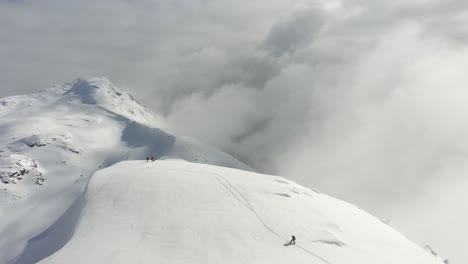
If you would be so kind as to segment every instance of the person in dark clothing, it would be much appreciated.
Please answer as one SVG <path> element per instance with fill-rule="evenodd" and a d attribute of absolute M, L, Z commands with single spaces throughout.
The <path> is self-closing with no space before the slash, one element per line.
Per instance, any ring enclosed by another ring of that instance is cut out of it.
<path fill-rule="evenodd" d="M 291 236 L 292 238 L 290 242 L 290 244 L 295 244 L 295 241 L 296 239 L 294 235 Z"/>
<path fill-rule="evenodd" d="M 151 156 L 151 157 L 152 162 L 156 161 L 154 160 L 154 156 Z"/>
<path fill-rule="evenodd" d="M 147 162 L 149 162 L 149 157 L 146 157 Z"/>

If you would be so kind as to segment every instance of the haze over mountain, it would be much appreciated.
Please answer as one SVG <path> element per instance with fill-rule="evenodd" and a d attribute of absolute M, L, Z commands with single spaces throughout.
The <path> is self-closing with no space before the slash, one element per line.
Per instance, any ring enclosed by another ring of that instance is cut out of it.
<path fill-rule="evenodd" d="M 137 94 L 143 103 L 162 116 L 173 133 L 197 138 L 234 156 L 263 173 L 278 174 L 307 186 L 315 186 L 327 193 L 353 203 L 386 219 L 420 244 L 428 243 L 455 262 L 464 263 L 468 258 L 463 233 L 468 233 L 468 208 L 460 208 L 458 201 L 467 201 L 468 115 L 467 93 L 468 77 L 464 72 L 468 65 L 468 2 L 464 0 L 251 0 L 247 1 L 227 0 L 86 0 L 74 1 L 52 0 L 0 0 L 0 97 L 28 93 L 82 76 L 107 76 L 115 83 Z"/>
<path fill-rule="evenodd" d="M 0 209 L 0 262 L 11 264 L 50 263 L 192 263 L 280 263 L 287 262 L 348 264 L 377 263 L 400 264 L 409 263 L 440 264 L 444 261 L 434 253 L 412 242 L 385 222 L 374 217 L 359 208 L 278 176 L 259 174 L 233 157 L 193 139 L 180 137 L 164 131 L 165 124 L 131 95 L 117 88 L 106 78 L 83 78 L 29 95 L 13 96 L 0 99 L 0 170 L 1 174 Z M 296 245 L 286 243 L 292 234 L 297 235 Z M 153 155 L 157 161 L 146 160 Z"/>

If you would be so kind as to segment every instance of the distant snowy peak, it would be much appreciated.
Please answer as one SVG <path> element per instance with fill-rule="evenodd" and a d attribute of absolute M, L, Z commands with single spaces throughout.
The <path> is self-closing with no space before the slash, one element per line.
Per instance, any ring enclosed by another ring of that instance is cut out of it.
<path fill-rule="evenodd" d="M 90 77 L 85 79 L 81 78 L 75 80 L 70 83 L 65 84 L 66 91 L 63 95 L 69 95 L 74 96 L 81 99 L 82 102 L 86 104 L 111 104 L 117 100 L 121 102 L 126 99 L 119 100 L 116 98 L 123 96 L 124 92 L 116 88 L 114 84 L 109 80 L 105 78 Z"/>
<path fill-rule="evenodd" d="M 177 136 L 166 132 L 165 123 L 139 102 L 130 94 L 118 88 L 106 78 L 90 77 L 78 79 L 31 94 L 0 98 L 0 173 L 0 183 L 16 183 L 21 171 L 33 172 L 35 168 L 30 166 L 24 168 L 15 163 L 26 163 L 31 160 L 45 171 L 56 170 L 57 167 L 75 166 L 79 169 L 83 167 L 77 160 L 77 156 L 87 159 L 93 158 L 96 165 L 83 171 L 106 167 L 126 159 L 144 159 L 152 156 L 157 159 L 183 159 L 191 162 L 212 164 L 240 169 L 251 170 L 250 168 L 230 155 L 191 139 Z M 42 177 L 41 171 L 34 174 Z"/>
<path fill-rule="evenodd" d="M 65 91 L 63 95 L 69 97 L 79 99 L 82 103 L 87 104 L 96 105 L 109 111 L 114 112 L 128 118 L 142 122 L 152 118 L 152 111 L 141 104 L 130 94 L 116 87 L 111 81 L 104 77 L 90 77 L 86 78 L 80 78 L 70 83 L 64 84 Z"/>
<path fill-rule="evenodd" d="M 50 105 L 55 105 L 55 107 L 76 105 L 81 108 L 82 104 L 92 105 L 132 120 L 146 124 L 150 124 L 154 122 L 154 116 L 151 110 L 147 108 L 140 103 L 130 94 L 116 87 L 111 81 L 104 77 L 89 77 L 85 78 L 80 78 L 62 85 L 57 85 L 50 88 L 44 89 L 37 93 L 0 98 L 0 117 L 12 113 L 21 115 L 22 113 L 27 115 L 31 112 L 27 110 L 29 109 L 36 111 L 42 108 L 50 109 Z"/>

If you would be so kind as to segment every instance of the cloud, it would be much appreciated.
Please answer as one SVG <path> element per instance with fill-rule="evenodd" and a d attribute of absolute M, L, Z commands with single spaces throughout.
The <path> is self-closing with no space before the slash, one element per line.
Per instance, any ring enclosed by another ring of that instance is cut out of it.
<path fill-rule="evenodd" d="M 460 262 L 467 257 L 460 245 L 445 242 L 458 236 L 460 230 L 450 224 L 451 220 L 468 218 L 450 196 L 465 201 L 467 196 L 457 186 L 465 184 L 468 124 L 465 87 L 468 81 L 464 70 L 468 65 L 468 7 L 466 1 L 450 0 L 385 1 L 381 0 L 318 1 L 254 0 L 248 2 L 203 0 L 113 1 L 69 1 L 47 0 L 40 3 L 32 1 L 0 1 L 0 73 L 0 96 L 37 90 L 84 75 L 106 75 L 118 85 L 133 90 L 142 101 L 164 115 L 173 130 L 179 134 L 188 135 L 218 146 L 264 172 L 280 174 L 357 204 L 392 222 L 421 243 L 429 243 L 446 255 Z M 420 229 L 423 220 L 427 229 Z M 429 227 L 433 236 L 427 236 Z"/>
<path fill-rule="evenodd" d="M 433 27 L 434 21 L 412 17 L 404 13 L 391 15 L 402 19 L 378 26 L 374 25 L 354 30 L 350 25 L 359 25 L 363 21 L 355 21 L 354 11 L 347 15 L 345 10 L 337 10 L 329 17 L 321 15 L 316 28 L 306 26 L 300 30 L 311 30 L 308 37 L 295 39 L 295 32 L 289 32 L 286 27 L 301 27 L 301 19 L 289 18 L 279 21 L 261 43 L 274 43 L 270 45 L 262 45 L 251 53 L 267 57 L 263 61 L 276 63 L 276 67 L 263 76 L 265 81 L 235 90 L 240 91 L 253 90 L 241 99 L 229 100 L 235 96 L 225 96 L 224 84 L 209 86 L 212 90 L 205 98 L 197 101 L 196 108 L 186 105 L 181 97 L 176 106 L 185 106 L 182 116 L 189 116 L 190 109 L 210 109 L 199 116 L 193 116 L 193 124 L 188 127 L 173 117 L 180 115 L 177 107 L 171 108 L 168 120 L 181 125 L 180 130 L 226 149 L 262 171 L 287 175 L 303 183 L 313 185 L 334 195 L 361 205 L 372 212 L 394 220 L 395 224 L 414 238 L 420 237 L 454 259 L 461 259 L 461 249 L 441 243 L 440 238 L 456 236 L 458 228 L 441 228 L 449 218 L 467 218 L 466 214 L 447 200 L 438 200 L 441 191 L 436 186 L 442 182 L 456 182 L 464 177 L 466 170 L 451 169 L 449 173 L 440 173 L 452 167 L 452 160 L 464 160 L 468 153 L 463 134 L 467 133 L 468 110 L 463 102 L 468 95 L 463 87 L 468 81 L 463 75 L 468 54 L 462 39 Z M 417 221 L 410 221 L 401 211 L 414 212 L 410 214 L 433 223 L 432 236 L 423 235 L 426 231 L 419 229 Z M 421 206 L 422 198 L 452 213 L 449 217 L 436 215 L 431 205 Z M 228 68 L 220 67 L 220 71 L 245 72 L 252 76 L 256 72 L 228 63 Z M 246 84 L 245 80 L 241 77 L 230 81 L 236 84 Z M 465 195 L 458 192 L 450 194 L 462 199 Z M 444 194 L 453 188 L 444 183 Z M 229 129 L 219 131 L 215 128 L 218 124 Z M 209 120 L 198 125 L 196 120 Z M 213 108 L 213 100 L 220 104 Z"/>
<path fill-rule="evenodd" d="M 286 52 L 292 52 L 309 44 L 325 28 L 324 14 L 322 14 L 323 10 L 315 7 L 303 6 L 295 10 L 279 23 L 273 26 L 264 42 L 265 48 L 276 55 L 281 55 Z"/>

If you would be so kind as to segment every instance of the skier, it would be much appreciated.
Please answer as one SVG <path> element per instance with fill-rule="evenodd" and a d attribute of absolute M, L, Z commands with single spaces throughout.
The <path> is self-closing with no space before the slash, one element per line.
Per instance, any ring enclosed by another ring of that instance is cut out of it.
<path fill-rule="evenodd" d="M 296 239 L 294 235 L 291 235 L 292 239 L 291 238 L 290 244 L 295 244 L 295 241 Z"/>
<path fill-rule="evenodd" d="M 146 157 L 147 162 L 149 162 L 149 157 Z"/>
<path fill-rule="evenodd" d="M 154 156 L 151 156 L 151 157 L 152 162 L 156 161 L 154 160 Z"/>

